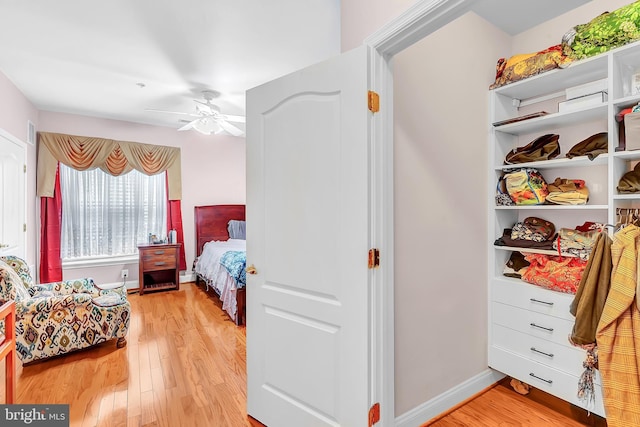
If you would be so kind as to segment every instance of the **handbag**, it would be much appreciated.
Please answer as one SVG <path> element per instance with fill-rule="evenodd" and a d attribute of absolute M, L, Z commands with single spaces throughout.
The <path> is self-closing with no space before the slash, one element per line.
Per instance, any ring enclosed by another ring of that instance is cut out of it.
<path fill-rule="evenodd" d="M 548 160 L 556 157 L 560 154 L 559 135 L 555 134 L 546 134 L 537 138 L 525 146 L 516 148 L 511 151 L 506 155 L 504 163 L 507 164 L 514 164 Z"/>
<path fill-rule="evenodd" d="M 505 177 L 504 175 L 498 179 L 496 190 L 496 194 L 495 198 L 496 206 L 514 206 L 515 204 L 508 193 L 506 188 Z"/>
<path fill-rule="evenodd" d="M 537 169 L 531 168 L 522 168 L 520 169 L 506 173 L 504 177 L 506 188 L 509 195 L 516 205 L 538 205 L 544 203 L 548 194 L 548 187 L 546 181 Z"/>

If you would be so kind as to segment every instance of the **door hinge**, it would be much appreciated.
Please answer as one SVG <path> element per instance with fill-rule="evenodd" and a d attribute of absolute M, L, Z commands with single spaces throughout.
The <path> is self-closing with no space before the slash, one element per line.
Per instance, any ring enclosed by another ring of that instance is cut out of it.
<path fill-rule="evenodd" d="M 375 248 L 373 248 L 369 250 L 368 261 L 368 268 L 371 269 L 378 267 L 379 267 L 380 253 L 379 249 Z"/>
<path fill-rule="evenodd" d="M 23 171 L 25 174 L 27 170 L 27 166 L 25 163 L 23 166 Z"/>
<path fill-rule="evenodd" d="M 27 231 L 27 227 L 25 222 L 23 225 L 23 232 L 26 232 Z"/>
<path fill-rule="evenodd" d="M 369 90 L 368 93 L 368 109 L 373 113 L 375 113 L 379 111 L 379 96 L 376 92 Z"/>
<path fill-rule="evenodd" d="M 370 408 L 369 413 L 369 418 L 368 426 L 371 427 L 375 424 L 379 422 L 380 418 L 380 407 L 379 403 L 376 403 Z"/>

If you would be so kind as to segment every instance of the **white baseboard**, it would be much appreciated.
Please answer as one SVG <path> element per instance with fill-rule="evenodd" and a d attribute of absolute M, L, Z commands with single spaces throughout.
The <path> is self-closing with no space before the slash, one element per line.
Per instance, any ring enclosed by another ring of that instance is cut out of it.
<path fill-rule="evenodd" d="M 116 288 L 122 286 L 123 282 L 113 282 L 109 283 L 101 283 L 98 285 L 102 288 L 107 289 Z M 139 288 L 138 281 L 127 280 L 126 283 L 126 289 L 129 290 L 133 289 L 137 289 Z"/>
<path fill-rule="evenodd" d="M 487 369 L 479 374 L 452 388 L 432 399 L 405 413 L 400 416 L 395 418 L 395 427 L 418 427 L 422 425 L 426 422 L 439 415 L 497 382 L 502 379 L 505 375 L 491 369 Z"/>
<path fill-rule="evenodd" d="M 191 273 L 183 272 L 182 273 L 180 276 L 180 283 L 191 282 L 195 281 L 195 273 Z"/>
<path fill-rule="evenodd" d="M 179 279 L 180 283 L 191 282 L 195 281 L 195 274 L 189 273 L 184 272 L 184 273 L 180 275 Z M 126 280 L 126 290 L 137 290 L 139 287 L 138 280 Z M 115 287 L 121 286 L 123 282 L 115 282 L 102 284 L 100 285 L 106 288 Z"/>

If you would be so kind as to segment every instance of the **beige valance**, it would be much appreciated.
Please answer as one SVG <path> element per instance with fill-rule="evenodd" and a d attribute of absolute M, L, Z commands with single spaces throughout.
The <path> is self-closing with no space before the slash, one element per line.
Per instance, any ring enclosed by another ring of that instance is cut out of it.
<path fill-rule="evenodd" d="M 59 162 L 78 170 L 85 170 L 99 168 L 105 172 L 115 176 L 124 174 L 134 169 L 147 175 L 152 175 L 167 171 L 168 185 L 168 195 L 170 200 L 180 200 L 182 195 L 181 184 L 181 165 L 180 148 L 106 139 L 45 132 L 38 132 L 39 144 L 37 174 L 37 195 L 41 197 L 53 197 L 57 164 Z"/>

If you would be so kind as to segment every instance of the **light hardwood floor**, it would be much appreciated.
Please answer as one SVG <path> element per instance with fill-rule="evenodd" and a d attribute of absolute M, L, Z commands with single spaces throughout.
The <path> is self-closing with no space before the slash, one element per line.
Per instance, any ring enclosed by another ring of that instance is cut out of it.
<path fill-rule="evenodd" d="M 114 340 L 95 347 L 25 366 L 18 362 L 16 403 L 70 404 L 71 426 L 204 426 L 263 426 L 246 415 L 246 400 L 245 329 L 235 325 L 221 309 L 217 297 L 192 283 L 184 283 L 179 291 L 174 291 L 128 295 L 133 310 L 126 348 L 117 349 Z M 0 402 L 5 402 L 2 394 Z"/>
<path fill-rule="evenodd" d="M 39 362 L 24 367 L 18 362 L 16 403 L 70 404 L 70 426 L 76 426 L 261 427 L 260 423 L 246 415 L 246 398 L 245 329 L 235 325 L 221 309 L 218 298 L 192 283 L 184 283 L 180 290 L 129 296 L 132 307 L 132 319 L 126 348 L 117 349 L 114 340 L 86 350 Z M 429 425 L 436 427 L 466 426 L 471 427 L 513 426 L 530 427 L 591 425 L 574 421 L 544 406 L 526 399 L 507 387 L 497 386 Z M 0 362 L 0 378 L 3 382 L 4 365 Z M 0 390 L 0 402 L 4 402 L 4 390 Z"/>
<path fill-rule="evenodd" d="M 602 419 L 593 414 L 587 415 L 581 411 L 574 414 L 570 417 L 552 409 L 548 406 L 517 393 L 506 384 L 499 384 L 461 406 L 450 413 L 426 423 L 421 427 L 540 427 L 544 426 L 555 427 L 606 426 Z M 574 406 L 569 412 L 578 410 Z"/>

